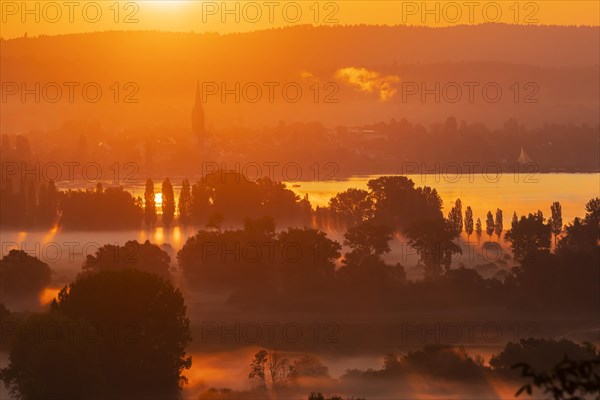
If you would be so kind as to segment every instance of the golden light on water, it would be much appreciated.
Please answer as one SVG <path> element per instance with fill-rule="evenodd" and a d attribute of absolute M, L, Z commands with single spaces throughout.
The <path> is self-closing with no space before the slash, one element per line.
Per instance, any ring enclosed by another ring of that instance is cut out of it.
<path fill-rule="evenodd" d="M 53 301 L 53 299 L 57 298 L 58 294 L 62 288 L 60 287 L 46 287 L 39 295 L 39 302 L 40 306 L 45 306 L 49 304 Z"/>
<path fill-rule="evenodd" d="M 547 218 L 550 213 L 550 206 L 553 201 L 561 201 L 564 223 L 572 221 L 576 217 L 581 217 L 585 214 L 584 205 L 592 197 L 599 178 L 599 174 L 538 174 L 531 177 L 509 173 L 501 175 L 488 177 L 481 174 L 454 176 L 436 174 L 424 175 L 406 175 L 418 187 L 429 186 L 436 189 L 443 201 L 444 213 L 448 212 L 456 199 L 460 198 L 464 207 L 471 206 L 473 210 L 475 219 L 480 217 L 483 221 L 488 210 L 495 211 L 497 207 L 504 211 L 504 219 L 509 220 L 514 212 L 521 215 L 541 210 Z M 302 182 L 294 187 L 295 182 L 288 182 L 286 186 L 302 197 L 308 193 L 312 206 L 326 207 L 333 196 L 350 188 L 367 189 L 367 182 L 379 176 L 359 176 L 344 180 Z M 563 191 L 566 186 L 570 188 L 568 192 Z"/>
<path fill-rule="evenodd" d="M 81 360 L 103 386 L 95 397 L 155 397 L 176 387 L 180 373 L 190 379 L 178 397 L 203 400 L 227 398 L 307 399 L 309 392 L 323 392 L 324 398 L 509 399 L 524 381 L 504 375 L 494 360 L 509 344 L 534 336 L 542 347 L 568 338 L 570 347 L 596 340 L 598 289 L 588 219 L 572 230 L 561 227 L 597 208 L 598 182 L 600 3 L 587 0 L 483 2 L 358 0 L 354 1 L 234 1 L 166 0 L 57 2 L 0 0 L 3 104 L 0 120 L 3 178 L 0 187 L 2 248 L 0 315 L 40 313 L 44 324 L 54 321 L 51 306 L 66 285 L 73 285 L 64 307 L 61 317 L 107 326 L 116 340 L 90 344 L 89 351 L 107 354 L 97 366 L 84 354 Z M 78 383 L 53 355 L 77 353 L 77 345 L 54 339 L 52 326 L 41 346 L 19 346 L 0 351 L 0 363 L 12 364 L 11 376 L 28 376 L 20 397 L 34 397 L 37 390 L 57 399 Z M 38 360 L 42 351 L 54 368 L 32 368 L 17 357 Z M 128 358 L 142 361 L 115 378 L 111 372 Z M 180 372 L 174 358 L 193 356 L 192 366 Z M 162 280 L 160 286 L 147 284 L 156 272 Z M 533 217 L 512 224 L 513 214 Z M 0 395 L 12 389 L 0 383 Z M 138 330 L 145 338 L 134 344 Z"/>
<path fill-rule="evenodd" d="M 165 239 L 164 228 L 160 227 L 157 227 L 153 234 L 153 241 L 156 243 L 163 243 Z"/>
<path fill-rule="evenodd" d="M 181 228 L 178 226 L 177 226 L 173 228 L 172 236 L 172 240 L 173 244 L 175 244 L 179 246 L 181 244 L 182 236 Z"/>
<path fill-rule="evenodd" d="M 240 368 L 238 360 L 251 360 L 253 356 L 261 348 L 255 347 L 246 347 L 230 351 L 211 353 L 198 353 L 192 354 L 192 368 L 184 373 L 189 381 L 186 390 L 187 393 L 202 392 L 206 390 L 207 382 L 210 386 L 223 387 L 227 387 L 237 390 L 244 390 L 248 374 L 246 367 Z"/>
<path fill-rule="evenodd" d="M 52 240 L 55 236 L 58 233 L 59 229 L 58 223 L 55 223 L 51 229 L 47 232 L 43 239 L 44 243 L 47 243 L 52 241 Z"/>

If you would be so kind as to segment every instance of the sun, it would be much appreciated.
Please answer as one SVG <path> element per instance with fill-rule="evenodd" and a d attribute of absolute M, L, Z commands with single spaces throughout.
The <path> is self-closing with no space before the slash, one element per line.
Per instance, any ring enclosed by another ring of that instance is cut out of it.
<path fill-rule="evenodd" d="M 154 199 L 155 201 L 156 208 L 158 208 L 162 207 L 162 193 L 155 193 Z"/>

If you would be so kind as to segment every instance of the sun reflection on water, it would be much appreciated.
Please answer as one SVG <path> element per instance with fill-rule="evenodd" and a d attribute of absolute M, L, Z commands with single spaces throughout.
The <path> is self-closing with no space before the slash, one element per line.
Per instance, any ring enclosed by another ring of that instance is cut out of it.
<path fill-rule="evenodd" d="M 58 297 L 58 294 L 62 288 L 60 287 L 48 287 L 43 289 L 38 298 L 40 306 L 45 306 L 51 303 L 54 299 Z"/>

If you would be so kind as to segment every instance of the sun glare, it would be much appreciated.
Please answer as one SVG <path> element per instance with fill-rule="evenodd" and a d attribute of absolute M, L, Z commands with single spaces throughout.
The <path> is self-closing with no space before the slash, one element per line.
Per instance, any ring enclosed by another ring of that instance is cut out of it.
<path fill-rule="evenodd" d="M 162 205 L 162 193 L 155 193 L 155 198 L 154 198 L 157 209 L 161 207 Z"/>
<path fill-rule="evenodd" d="M 600 190 L 600 0 L 445 0 L 0 0 L 0 344 L 0 399 L 76 397 L 103 399 L 397 399 L 518 399 L 521 392 L 543 399 L 544 391 L 600 400 L 600 363 L 600 268 Z"/>

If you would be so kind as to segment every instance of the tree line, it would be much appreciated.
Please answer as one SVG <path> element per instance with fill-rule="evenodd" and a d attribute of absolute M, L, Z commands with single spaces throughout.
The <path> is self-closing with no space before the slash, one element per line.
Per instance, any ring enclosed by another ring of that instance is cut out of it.
<path fill-rule="evenodd" d="M 248 216 L 269 215 L 285 224 L 302 226 L 311 224 L 311 206 L 307 196 L 302 199 L 280 182 L 275 182 L 265 177 L 252 182 L 240 174 L 227 171 L 219 171 L 203 177 L 198 183 L 191 184 L 187 179 L 183 180 L 177 203 L 172 182 L 167 178 L 162 182 L 160 211 L 162 216 L 160 221 L 153 180 L 147 179 L 143 196 L 135 197 L 122 187 L 105 187 L 99 182 L 93 190 L 58 190 L 54 181 L 38 184 L 33 180 L 22 182 L 16 191 L 10 178 L 0 189 L 0 205 L 3 218 L 0 222 L 2 228 L 45 229 L 56 227 L 67 229 L 102 230 L 153 228 L 159 223 L 168 228 L 176 224 L 184 226 L 203 226 L 207 224 L 219 225 L 223 223 L 240 224 Z"/>
<path fill-rule="evenodd" d="M 332 377 L 328 367 L 317 356 L 304 354 L 295 357 L 275 349 L 262 349 L 255 353 L 249 365 L 249 379 L 252 387 L 248 390 L 238 391 L 226 388 L 211 388 L 200 395 L 200 400 L 237 400 L 264 398 L 275 395 L 279 397 L 292 398 L 307 387 L 331 393 L 342 392 L 370 393 L 378 397 L 391 393 L 398 393 L 398 388 L 404 388 L 402 396 L 422 395 L 428 392 L 427 387 L 420 387 L 418 393 L 412 391 L 410 383 L 414 376 L 454 384 L 454 390 L 461 390 L 455 385 L 478 386 L 478 393 L 498 393 L 489 384 L 489 380 L 500 380 L 515 387 L 514 393 L 517 398 L 523 392 L 533 395 L 536 387 L 544 395 L 552 396 L 556 400 L 587 398 L 598 394 L 600 386 L 600 354 L 594 345 L 586 342 L 581 344 L 565 339 L 540 339 L 530 337 L 505 344 L 501 351 L 491 356 L 489 364 L 485 365 L 483 357 L 471 354 L 462 346 L 441 344 L 429 345 L 399 353 L 389 353 L 385 355 L 381 368 L 370 368 L 366 370 L 348 369 L 337 379 Z M 313 391 L 308 396 L 308 400 L 344 400 L 342 396 L 332 394 L 324 396 L 321 392 Z M 365 398 L 345 397 L 346 400 L 360 400 Z"/>
<path fill-rule="evenodd" d="M 600 224 L 600 197 L 586 203 L 586 215 L 566 225 L 552 253 L 552 222 L 545 219 L 540 211 L 514 219 L 505 236 L 518 263 L 503 280 L 485 279 L 474 270 L 463 268 L 443 268 L 419 281 L 407 282 L 403 265 L 388 265 L 381 257 L 389 252 L 393 227 L 377 224 L 375 219 L 362 221 L 349 228 L 344 235 L 345 255 L 341 255 L 342 245 L 315 228 L 292 228 L 276 231 L 273 218 L 247 219 L 243 229 L 206 228 L 189 238 L 177 255 L 178 264 L 192 288 L 229 294 L 228 304 L 240 310 L 331 310 L 352 308 L 358 310 L 442 309 L 471 306 L 502 306 L 516 310 L 541 310 L 557 312 L 596 311 L 600 288 L 598 235 Z M 23 319 L 0 307 L 3 322 L 17 317 L 17 330 L 3 331 L 2 340 L 10 340 L 10 363 L 0 376 L 15 394 L 34 398 L 49 393 L 60 393 L 60 398 L 129 397 L 142 394 L 148 398 L 176 396 L 185 382 L 182 372 L 192 364 L 185 350 L 191 336 L 183 297 L 170 281 L 170 256 L 155 244 L 131 241 L 123 246 L 105 245 L 84 261 L 80 275 L 60 292 L 47 313 L 33 314 Z M 38 293 L 48 283 L 51 272 L 48 265 L 23 251 L 12 250 L 0 260 L 1 295 L 21 296 L 26 292 Z M 425 225 L 446 233 L 418 229 L 413 239 L 428 249 L 427 241 L 434 237 L 452 238 L 451 218 L 440 217 L 439 203 L 431 192 L 414 189 L 407 181 L 399 180 L 409 190 L 400 194 L 427 200 L 431 219 Z M 348 376 L 360 377 L 395 376 L 392 370 L 405 371 L 404 362 L 419 362 L 424 371 L 436 371 L 434 354 L 448 360 L 448 350 L 416 352 L 403 362 L 390 357 L 382 371 L 348 372 Z M 259 357 L 250 373 L 252 379 L 262 384 L 265 363 L 273 363 L 272 381 L 292 379 L 302 369 L 281 356 L 274 361 L 265 355 Z M 49 325 L 79 328 L 77 337 L 70 331 L 51 343 L 32 333 Z M 239 258 L 229 250 L 245 243 L 263 246 L 271 251 Z M 470 363 L 439 371 L 471 371 L 477 376 L 486 372 L 478 363 L 461 356 Z M 94 341 L 83 333 L 99 328 L 105 335 Z M 380 197 L 384 206 L 373 214 L 387 221 L 385 203 L 390 197 Z M 421 256 L 424 262 L 441 263 L 439 249 L 438 258 L 426 253 Z M 497 358 L 499 365 L 527 358 L 507 356 Z M 290 255 L 280 250 L 287 248 L 301 249 Z M 224 257 L 219 244 L 229 245 Z M 459 220 L 455 202 L 454 220 Z M 410 224 L 406 232 L 414 234 Z M 526 376 L 534 376 L 529 368 Z"/>

